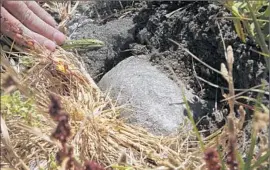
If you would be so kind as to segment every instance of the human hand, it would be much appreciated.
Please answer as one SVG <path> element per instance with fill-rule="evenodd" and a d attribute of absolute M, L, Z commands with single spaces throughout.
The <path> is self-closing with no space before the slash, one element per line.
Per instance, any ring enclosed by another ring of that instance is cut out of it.
<path fill-rule="evenodd" d="M 4 0 L 1 9 L 1 33 L 13 39 L 17 42 L 22 45 L 29 45 L 20 37 L 20 33 L 18 33 L 18 30 L 21 30 L 22 34 L 28 36 L 33 40 L 41 45 L 45 46 L 48 50 L 54 51 L 56 47 L 56 43 L 59 45 L 63 44 L 66 38 L 67 37 L 56 28 L 57 24 L 53 17 L 49 14 L 41 7 L 40 7 L 38 3 L 34 1 L 14 1 Z M 17 29 L 17 31 L 14 31 L 14 25 Z"/>

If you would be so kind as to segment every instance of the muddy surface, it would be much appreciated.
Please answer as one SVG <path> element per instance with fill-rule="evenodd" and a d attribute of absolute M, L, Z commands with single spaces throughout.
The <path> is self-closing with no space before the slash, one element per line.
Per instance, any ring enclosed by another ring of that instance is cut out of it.
<path fill-rule="evenodd" d="M 234 80 L 235 88 L 249 88 L 258 84 L 263 75 L 264 67 L 264 61 L 262 57 L 249 49 L 257 49 L 249 39 L 245 44 L 240 41 L 235 32 L 232 22 L 223 18 L 230 14 L 224 9 L 216 4 L 210 4 L 206 2 L 136 2 L 132 2 L 100 2 L 96 3 L 88 2 L 78 8 L 77 14 L 69 24 L 71 38 L 76 39 L 87 37 L 88 38 L 96 38 L 105 42 L 107 46 L 97 51 L 89 51 L 79 52 L 88 66 L 88 70 L 97 82 L 101 79 L 103 75 L 111 69 L 118 63 L 129 56 L 145 54 L 149 56 L 149 60 L 170 78 L 176 81 L 176 79 L 168 68 L 172 68 L 178 78 L 185 82 L 187 88 L 192 88 L 200 98 L 210 101 L 219 101 L 222 97 L 220 90 L 215 88 L 204 82 L 197 79 L 195 75 L 199 76 L 207 81 L 227 88 L 227 84 L 222 77 L 193 59 L 185 52 L 180 48 L 169 40 L 170 39 L 178 42 L 182 47 L 186 48 L 204 62 L 217 69 L 220 70 L 220 64 L 225 62 L 224 48 L 220 34 L 221 32 L 226 46 L 230 45 L 233 47 L 235 60 L 234 69 Z M 225 121 L 220 121 L 222 125 Z M 205 126 L 209 126 L 207 121 Z M 218 119 L 218 115 L 214 120 Z"/>

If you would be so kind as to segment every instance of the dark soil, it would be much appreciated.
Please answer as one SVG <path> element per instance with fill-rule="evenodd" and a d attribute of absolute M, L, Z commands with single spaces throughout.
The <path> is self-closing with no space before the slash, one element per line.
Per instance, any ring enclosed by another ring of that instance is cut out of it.
<path fill-rule="evenodd" d="M 194 89 L 201 97 L 212 100 L 216 99 L 216 89 L 196 79 L 194 73 L 206 80 L 215 84 L 226 87 L 227 85 L 223 78 L 193 59 L 186 53 L 168 40 L 173 39 L 209 65 L 219 70 L 221 63 L 226 63 L 222 41 L 218 27 L 219 23 L 226 46 L 230 45 L 233 47 L 235 60 L 234 68 L 235 88 L 249 88 L 257 84 L 261 77 L 263 76 L 264 64 L 263 58 L 256 53 L 251 51 L 251 48 L 256 49 L 253 42 L 248 39 L 246 44 L 242 43 L 235 33 L 233 25 L 231 21 L 222 17 L 230 15 L 225 9 L 217 5 L 204 2 L 170 2 L 166 1 L 162 2 L 120 2 L 105 2 L 99 1 L 94 5 L 89 3 L 80 7 L 79 11 L 84 14 L 77 17 L 77 22 L 83 22 L 78 20 L 92 19 L 94 23 L 105 27 L 113 20 L 119 20 L 123 13 L 130 9 L 137 9 L 122 18 L 130 18 L 134 20 L 135 33 L 132 32 L 134 41 L 130 40 L 121 47 L 122 43 L 113 44 L 116 54 L 116 62 L 106 68 L 102 68 L 103 72 L 97 73 L 103 75 L 115 65 L 123 59 L 132 54 L 151 54 L 150 60 L 171 77 L 171 74 L 166 67 L 164 63 L 169 62 L 177 76 L 188 83 L 189 87 Z M 127 53 L 124 55 L 119 56 L 117 49 L 132 51 L 132 53 Z M 118 22 L 118 29 L 121 29 L 121 22 Z M 218 98 L 221 99 L 221 95 L 218 91 Z M 118 55 L 121 59 L 117 59 Z M 126 23 L 126 20 L 121 21 Z"/>
<path fill-rule="evenodd" d="M 70 24 L 71 32 L 78 32 L 74 38 L 82 38 L 92 36 L 98 39 L 102 35 L 94 33 L 103 30 L 108 30 L 107 28 L 113 26 L 113 33 L 103 33 L 108 35 L 106 39 L 100 39 L 109 42 L 109 46 L 101 50 L 101 55 L 97 53 L 80 53 L 84 56 L 89 56 L 84 59 L 88 65 L 88 69 L 92 77 L 98 82 L 104 74 L 122 60 L 132 55 L 145 54 L 149 54 L 149 60 L 171 78 L 175 80 L 168 68 L 166 62 L 171 67 L 176 74 L 178 78 L 185 81 L 188 88 L 192 88 L 196 92 L 198 96 L 208 101 L 218 101 L 222 99 L 221 91 L 200 80 L 196 79 L 195 75 L 220 86 L 227 87 L 227 84 L 221 76 L 194 60 L 189 55 L 176 45 L 168 40 L 171 39 L 179 43 L 182 47 L 186 48 L 204 62 L 219 70 L 221 63 L 226 63 L 220 31 L 222 32 L 226 46 L 231 45 L 233 48 L 235 61 L 234 66 L 234 82 L 235 88 L 249 88 L 258 84 L 263 76 L 264 68 L 264 59 L 256 53 L 251 51 L 251 48 L 256 49 L 254 43 L 247 39 L 247 43 L 242 43 L 235 33 L 233 24 L 230 20 L 222 18 L 230 15 L 223 7 L 206 2 L 170 2 L 166 1 L 160 2 L 138 2 L 134 1 L 130 2 L 125 1 L 121 3 L 114 1 L 112 2 L 99 2 L 94 5 L 90 3 L 79 8 L 79 14 Z M 92 33 L 85 33 L 87 29 L 75 30 L 74 22 L 80 27 L 91 22 L 88 32 L 95 29 Z M 130 35 L 115 35 L 115 30 L 123 30 L 121 23 L 125 25 L 129 23 L 130 27 L 124 26 L 124 31 Z M 107 41 L 109 37 L 115 39 Z M 217 27 L 219 23 L 221 30 Z M 220 121 L 221 125 L 225 121 Z M 108 56 L 104 56 L 106 52 Z"/>
<path fill-rule="evenodd" d="M 263 58 L 255 53 L 251 52 L 251 48 L 256 49 L 252 42 L 248 40 L 246 44 L 241 43 L 234 30 L 232 22 L 227 19 L 220 19 L 229 15 L 222 7 L 204 2 L 150 2 L 146 8 L 141 10 L 139 14 L 134 19 L 136 26 L 136 38 L 138 43 L 146 45 L 152 54 L 151 61 L 165 71 L 170 76 L 171 74 L 165 66 L 165 62 L 169 62 L 174 71 L 178 77 L 187 81 L 190 87 L 194 89 L 202 97 L 209 100 L 214 100 L 216 97 L 216 89 L 196 79 L 194 74 L 194 70 L 198 76 L 208 81 L 221 86 L 228 87 L 223 78 L 196 61 L 192 62 L 192 58 L 168 40 L 173 39 L 209 65 L 219 70 L 221 63 L 226 63 L 222 41 L 218 27 L 219 23 L 223 35 L 226 46 L 230 45 L 233 47 L 235 60 L 234 69 L 235 88 L 249 88 L 257 84 L 263 75 Z M 170 16 L 165 16 L 173 11 L 180 8 L 180 10 L 176 11 Z M 218 89 L 218 100 L 222 97 Z"/>

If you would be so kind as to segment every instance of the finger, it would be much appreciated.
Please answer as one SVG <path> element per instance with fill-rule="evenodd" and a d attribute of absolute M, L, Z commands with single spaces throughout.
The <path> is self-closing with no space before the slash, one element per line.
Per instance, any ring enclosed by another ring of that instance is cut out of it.
<path fill-rule="evenodd" d="M 37 16 L 48 24 L 55 28 L 57 25 L 57 23 L 52 16 L 48 13 L 41 7 L 40 7 L 38 3 L 34 1 L 26 1 L 25 3 L 29 9 L 33 11 L 33 13 L 37 15 Z"/>
<path fill-rule="evenodd" d="M 56 47 L 56 44 L 52 41 L 34 32 L 33 32 L 27 28 L 9 13 L 5 8 L 1 7 L 1 32 L 5 35 L 11 38 L 19 44 L 28 46 L 28 45 L 23 37 L 22 38 L 23 35 L 27 36 L 31 38 L 37 42 L 41 45 L 45 46 L 47 48 L 52 51 L 54 51 Z"/>
<path fill-rule="evenodd" d="M 66 38 L 64 34 L 58 30 L 54 28 L 42 20 L 30 10 L 24 2 L 20 1 L 4 1 L 4 4 L 3 4 L 6 9 L 10 11 L 11 15 L 12 14 L 23 24 L 30 29 L 46 37 L 51 40 L 55 41 L 59 45 L 64 43 L 65 39 Z"/>

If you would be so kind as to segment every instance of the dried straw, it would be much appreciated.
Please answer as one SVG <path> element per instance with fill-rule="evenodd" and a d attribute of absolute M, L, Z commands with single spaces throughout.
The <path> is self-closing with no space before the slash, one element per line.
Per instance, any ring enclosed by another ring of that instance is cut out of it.
<path fill-rule="evenodd" d="M 49 169 L 56 169 L 54 157 L 59 145 L 49 137 L 56 126 L 48 114 L 49 102 L 48 96 L 52 93 L 60 97 L 62 103 L 66 111 L 70 114 L 73 133 L 70 144 L 74 147 L 75 156 L 79 161 L 90 160 L 94 160 L 108 168 L 115 167 L 131 167 L 134 169 L 194 169 L 202 164 L 202 154 L 198 149 L 198 145 L 192 130 L 186 130 L 185 126 L 179 127 L 179 133 L 174 135 L 164 137 L 151 134 L 144 129 L 140 127 L 128 124 L 119 118 L 119 107 L 107 96 L 103 94 L 85 70 L 83 64 L 79 61 L 80 57 L 71 52 L 67 52 L 60 47 L 54 52 L 50 53 L 40 46 L 33 50 L 27 50 L 13 44 L 11 41 L 4 37 L 3 40 L 10 46 L 20 52 L 8 51 L 1 48 L 1 63 L 6 71 L 1 74 L 1 89 L 5 94 L 9 94 L 15 90 L 19 90 L 24 97 L 35 100 L 36 111 L 41 119 L 32 121 L 39 121 L 38 126 L 29 125 L 21 116 L 15 113 L 10 114 L 1 121 L 1 130 L 2 134 L 1 145 L 1 168 L 26 169 L 35 169 L 45 161 L 45 165 Z M 11 57 L 17 57 L 20 61 L 26 58 L 31 60 L 31 67 L 25 70 L 21 65 L 14 67 L 9 62 Z M 70 9 L 68 13 L 71 11 L 70 4 L 64 4 Z M 6 126 L 2 125 L 4 121 Z"/>
<path fill-rule="evenodd" d="M 21 59 L 26 56 L 34 62 L 33 67 L 25 71 L 17 72 L 8 62 L 4 62 L 3 66 L 9 70 L 2 74 L 1 79 L 10 76 L 14 80 L 16 88 L 22 92 L 26 98 L 30 98 L 34 99 L 38 112 L 42 117 L 38 127 L 29 126 L 20 118 L 15 114 L 6 117 L 5 121 L 7 125 L 10 142 L 8 146 L 12 148 L 14 154 L 7 153 L 2 155 L 1 164 L 7 164 L 14 169 L 30 166 L 33 162 L 44 160 L 50 162 L 58 146 L 55 142 L 50 139 L 50 135 L 55 126 L 48 114 L 48 108 L 49 102 L 48 95 L 52 93 L 60 97 L 64 107 L 71 117 L 71 123 L 73 130 L 73 136 L 71 140 L 71 144 L 75 149 L 75 155 L 80 161 L 89 160 L 95 160 L 107 167 L 118 165 L 119 157 L 124 154 L 126 158 L 125 166 L 130 166 L 136 169 L 142 169 L 153 168 L 161 166 L 165 168 L 177 168 L 192 169 L 201 164 L 200 156 L 200 152 L 196 150 L 197 144 L 192 131 L 188 132 L 182 126 L 182 132 L 178 135 L 167 137 L 155 136 L 149 133 L 145 130 L 139 127 L 127 124 L 122 120 L 118 118 L 119 107 L 116 107 L 109 98 L 102 93 L 94 82 L 84 69 L 77 56 L 70 52 L 65 51 L 59 47 L 54 53 L 49 53 L 45 50 L 22 52 L 16 53 Z M 13 53 L 2 50 L 1 61 L 8 61 L 8 56 Z M 3 152 L 8 151 L 7 145 L 2 140 Z"/>

